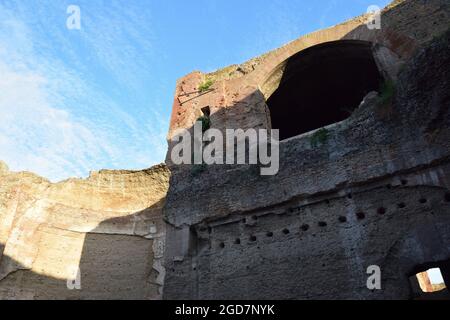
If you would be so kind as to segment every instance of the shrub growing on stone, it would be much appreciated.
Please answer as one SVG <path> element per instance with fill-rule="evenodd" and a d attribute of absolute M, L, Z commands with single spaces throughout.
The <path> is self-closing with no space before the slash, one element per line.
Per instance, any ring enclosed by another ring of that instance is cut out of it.
<path fill-rule="evenodd" d="M 198 89 L 199 92 L 202 93 L 208 91 L 212 86 L 214 82 L 210 79 L 209 79 L 205 81 L 201 84 L 200 85 Z"/>

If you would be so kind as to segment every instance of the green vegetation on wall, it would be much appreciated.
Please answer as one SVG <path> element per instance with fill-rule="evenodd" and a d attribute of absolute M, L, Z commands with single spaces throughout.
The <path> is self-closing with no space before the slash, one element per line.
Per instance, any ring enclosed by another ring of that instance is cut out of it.
<path fill-rule="evenodd" d="M 199 175 L 206 170 L 207 166 L 205 163 L 201 163 L 203 164 L 196 164 L 192 165 L 191 172 L 191 174 L 194 178 L 195 177 Z"/>
<path fill-rule="evenodd" d="M 202 93 L 207 91 L 210 90 L 214 82 L 212 81 L 214 80 L 209 79 L 205 81 L 201 84 L 200 85 L 198 89 L 199 92 Z"/>
<path fill-rule="evenodd" d="M 312 147 L 316 147 L 323 144 L 327 141 L 329 137 L 329 133 L 327 129 L 323 128 L 317 131 L 311 136 L 310 141 Z"/>
<path fill-rule="evenodd" d="M 384 104 L 390 102 L 394 96 L 395 92 L 396 89 L 395 84 L 392 80 L 387 80 L 381 84 L 380 89 L 380 100 L 381 104 Z"/>
<path fill-rule="evenodd" d="M 211 122 L 209 117 L 207 116 L 201 116 L 195 121 L 203 123 L 202 124 L 202 131 L 204 132 L 210 129 L 211 125 Z"/>

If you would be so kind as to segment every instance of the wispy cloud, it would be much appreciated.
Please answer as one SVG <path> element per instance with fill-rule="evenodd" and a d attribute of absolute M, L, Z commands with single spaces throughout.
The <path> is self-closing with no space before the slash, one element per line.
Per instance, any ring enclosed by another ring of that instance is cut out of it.
<path fill-rule="evenodd" d="M 41 75 L 27 70 L 15 71 L 0 62 L 0 72 L 2 76 L 0 80 L 0 111 L 2 115 L 2 120 L 0 124 L 0 157 L 8 163 L 13 170 L 31 170 L 45 175 L 55 180 L 61 179 L 71 174 L 78 176 L 85 175 L 91 164 L 89 160 L 97 157 L 103 153 L 107 156 L 113 151 L 103 144 L 101 137 L 90 129 L 87 124 L 76 120 L 66 110 L 55 108 L 46 88 L 49 80 Z"/>
<path fill-rule="evenodd" d="M 139 81 L 129 76 L 144 67 L 136 55 L 135 49 L 128 47 L 121 34 L 108 34 L 108 28 L 113 26 L 111 22 L 96 34 L 81 33 L 79 43 L 88 47 L 84 52 L 93 53 L 98 62 L 87 66 L 79 56 L 80 52 L 70 42 L 70 31 L 63 29 L 64 24 L 41 24 L 28 19 L 30 7 L 16 7 L 14 11 L 0 4 L 0 111 L 2 118 L 0 125 L 0 159 L 5 160 L 13 171 L 27 170 L 35 172 L 56 181 L 72 176 L 86 176 L 89 171 L 104 168 L 142 168 L 163 161 L 165 152 L 165 135 L 168 125 L 167 121 L 148 105 L 147 118 L 135 116 L 141 106 L 135 110 L 125 109 L 134 103 L 131 96 L 128 102 L 126 96 L 112 97 L 100 89 L 101 85 L 93 79 L 89 67 L 97 64 L 105 70 L 104 77 L 115 78 L 111 85 L 128 86 L 128 93 L 141 90 Z M 42 34 L 54 37 L 54 44 L 64 49 L 64 57 L 54 52 L 54 48 L 43 45 L 49 41 L 42 38 Z M 141 41 L 146 47 L 151 45 L 147 40 L 134 38 L 129 41 Z M 139 34 L 124 22 L 126 32 Z M 123 62 L 130 59 L 137 61 L 131 67 Z M 122 60 L 117 52 L 117 47 L 127 57 Z M 86 17 L 86 29 L 91 21 Z M 121 99 L 129 105 L 120 105 Z"/>
<path fill-rule="evenodd" d="M 220 1 L 201 0 L 196 6 L 181 0 L 158 1 L 90 0 L 0 0 L 0 158 L 8 163 L 11 169 L 33 171 L 54 181 L 73 176 L 86 176 L 90 170 L 105 168 L 138 169 L 163 161 L 167 150 L 165 140 L 176 79 L 193 70 L 214 70 L 227 64 L 238 63 L 280 46 L 302 34 L 342 21 L 344 11 L 352 15 L 362 13 L 369 3 L 381 4 L 390 0 L 356 0 L 296 1 L 268 0 L 243 2 L 238 0 Z M 81 30 L 66 29 L 67 7 L 71 3 L 81 7 Z"/>

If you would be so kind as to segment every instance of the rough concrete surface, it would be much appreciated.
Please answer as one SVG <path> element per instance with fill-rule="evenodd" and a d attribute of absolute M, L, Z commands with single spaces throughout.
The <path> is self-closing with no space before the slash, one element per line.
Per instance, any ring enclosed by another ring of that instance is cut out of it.
<path fill-rule="evenodd" d="M 258 166 L 209 166 L 195 175 L 192 166 L 176 166 L 166 159 L 172 174 L 164 212 L 168 224 L 166 239 L 166 275 L 164 297 L 168 299 L 404 299 L 416 298 L 409 278 L 431 266 L 439 266 L 449 283 L 450 233 L 450 163 L 450 107 L 449 2 L 437 1 L 396 1 L 382 12 L 382 30 L 368 30 L 362 16 L 340 25 L 305 36 L 252 62 L 252 70 L 236 74 L 227 69 L 207 75 L 195 71 L 178 81 L 169 138 L 180 128 L 190 128 L 206 105 L 211 109 L 210 121 L 213 128 L 271 128 L 271 119 L 279 106 L 270 105 L 271 97 L 305 73 L 312 76 L 304 83 L 310 83 L 315 76 L 307 67 L 322 50 L 330 50 L 330 42 L 341 54 L 332 56 L 336 63 L 347 63 L 346 52 L 354 57 L 355 51 L 347 45 L 369 43 L 380 74 L 392 87 L 359 98 L 363 102 L 345 119 L 323 126 L 327 136 L 319 143 L 312 143 L 318 129 L 280 141 L 280 170 L 276 176 L 260 177 Z M 368 267 L 380 266 L 382 290 L 368 290 Z M 185 96 L 184 92 L 194 92 L 199 82 L 208 77 L 215 80 L 212 90 L 206 94 Z M 291 114 L 277 129 L 296 125 L 293 108 Z M 306 112 L 302 114 L 314 121 L 327 114 Z M 331 91 L 326 88 L 311 88 L 325 95 Z M 294 103 L 300 88 L 288 100 Z M 352 81 L 341 74 L 342 81 Z"/>
<path fill-rule="evenodd" d="M 395 0 L 382 11 L 382 29 L 369 30 L 366 25 L 367 16 L 360 16 L 338 25 L 306 35 L 282 47 L 240 65 L 233 65 L 208 74 L 195 71 L 177 81 L 168 138 L 169 146 L 166 164 L 141 171 L 96 171 L 87 179 L 72 179 L 54 184 L 31 173 L 13 173 L 0 161 L 0 298 L 17 299 L 396 299 L 417 299 L 428 298 L 420 290 L 416 276 L 433 267 L 440 267 L 446 284 L 450 284 L 450 81 L 450 3 L 446 0 Z M 280 142 L 280 167 L 277 176 L 260 176 L 260 165 L 216 165 L 199 168 L 188 165 L 175 166 L 169 156 L 174 145 L 172 139 L 179 129 L 191 129 L 201 115 L 207 116 L 214 129 L 280 129 L 287 137 Z M 367 288 L 368 270 L 373 265 L 381 270 L 381 290 Z M 198 89 L 209 79 L 213 85 L 206 91 Z M 76 285 L 79 270 L 81 289 L 67 289 Z M 441 296 L 448 298 L 447 290 Z"/>
<path fill-rule="evenodd" d="M 72 179 L 54 184 L 31 173 L 15 173 L 7 171 L 6 166 L 1 165 L 0 177 L 0 298 L 5 299 L 157 299 L 161 298 L 164 273 L 161 263 L 165 231 L 161 212 L 168 183 L 169 172 L 163 165 L 140 171 L 109 171 L 93 172 L 88 179 Z M 78 271 L 81 289 L 75 288 Z"/>

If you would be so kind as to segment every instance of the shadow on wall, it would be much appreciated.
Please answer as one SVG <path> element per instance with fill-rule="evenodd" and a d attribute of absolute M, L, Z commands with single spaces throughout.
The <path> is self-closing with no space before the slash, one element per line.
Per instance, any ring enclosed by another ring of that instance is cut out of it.
<path fill-rule="evenodd" d="M 444 8 L 439 20 L 425 21 L 431 25 L 420 32 L 404 23 L 404 19 L 398 18 L 399 14 L 413 5 L 420 9 L 429 5 L 427 1 L 416 0 L 396 3 L 381 15 L 382 27 L 383 32 L 374 29 L 371 35 L 372 41 L 354 39 L 363 38 L 361 34 L 367 33 L 368 27 L 363 24 L 350 31 L 337 41 L 326 42 L 304 49 L 289 57 L 274 69 L 263 82 L 280 82 L 275 90 L 265 88 L 265 83 L 234 87 L 242 98 L 237 100 L 233 99 L 221 99 L 232 102 L 225 106 L 203 105 L 195 104 L 195 118 L 208 117 L 211 128 L 218 129 L 223 132 L 227 129 L 280 129 L 280 140 L 308 133 L 349 118 L 358 108 L 369 91 L 376 91 L 381 95 L 386 94 L 383 90 L 390 90 L 387 94 L 395 96 L 395 88 L 383 88 L 385 82 L 398 81 L 397 77 L 404 69 L 404 63 L 416 53 L 419 46 L 419 41 L 436 40 L 437 33 L 441 35 L 448 29 Z M 174 143 L 169 140 L 169 151 L 165 160 L 173 173 L 180 168 L 193 167 L 189 165 L 174 166 L 171 162 L 170 155 Z M 390 101 L 382 107 L 390 110 L 380 110 L 379 114 L 382 118 L 393 111 Z M 213 93 L 215 89 L 199 92 L 197 98 Z M 206 169 L 197 167 L 192 169 L 194 177 Z M 180 106 L 185 109 L 184 103 L 195 101 L 197 97 L 191 97 Z M 193 126 L 187 128 L 193 137 Z M 191 179 L 189 183 L 195 183 L 195 179 Z M 436 29 L 436 35 L 430 32 Z M 176 183 L 181 183 L 181 179 L 177 179 Z M 426 13 L 415 12 L 422 15 Z M 268 79 L 272 77 L 281 79 Z"/>
<path fill-rule="evenodd" d="M 419 126 L 429 119 L 420 114 L 428 104 L 414 105 L 420 98 L 434 103 L 430 110 L 445 108 L 443 119 L 448 119 L 448 90 L 439 90 L 447 75 L 427 60 L 422 59 L 424 73 L 413 77 L 411 72 L 417 72 L 413 65 L 409 64 L 408 76 L 400 80 L 401 88 L 393 93 L 390 101 L 362 115 L 353 113 L 348 122 L 348 126 L 335 127 L 329 131 L 332 142 L 323 144 L 320 148 L 313 148 L 309 145 L 307 135 L 280 144 L 280 172 L 278 177 L 260 177 L 258 173 L 244 166 L 173 166 L 167 161 L 172 172 L 170 187 L 165 208 L 165 218 L 174 228 L 168 228 L 166 264 L 168 272 L 165 285 L 165 297 L 180 299 L 253 297 L 258 294 L 261 298 L 273 297 L 274 290 L 291 298 L 301 293 L 307 297 L 310 289 L 318 283 L 329 283 L 329 278 L 324 277 L 324 272 L 301 290 L 295 287 L 294 277 L 286 276 L 285 269 L 292 273 L 295 268 L 287 263 L 277 273 L 275 261 L 292 258 L 292 252 L 279 251 L 280 255 L 269 261 L 271 272 L 285 275 L 284 283 L 279 281 L 266 292 L 255 284 L 266 281 L 267 270 L 258 273 L 259 265 L 246 257 L 239 262 L 230 252 L 232 239 L 219 239 L 218 247 L 227 250 L 220 258 L 222 263 L 216 270 L 211 270 L 208 253 L 204 259 L 204 265 L 200 264 L 202 254 L 213 246 L 208 240 L 215 235 L 215 229 L 220 227 L 220 219 L 246 213 L 256 209 L 281 205 L 299 196 L 308 195 L 312 197 L 322 191 L 345 191 L 344 186 L 350 188 L 366 182 L 369 175 L 373 180 L 391 178 L 396 173 L 401 174 L 400 169 L 396 172 L 387 168 L 398 157 L 411 155 L 405 146 L 412 148 L 419 147 L 420 152 L 448 155 L 448 142 L 441 143 L 439 136 L 424 149 L 424 145 L 414 143 L 425 138 Z M 209 118 L 212 128 L 225 129 L 271 128 L 270 115 L 263 93 L 255 86 L 245 86 L 244 83 L 229 90 L 241 99 L 224 99 L 228 104 L 222 107 L 199 105 L 195 108 L 197 117 L 202 116 L 202 109 L 209 107 Z M 407 280 L 414 265 L 448 258 L 448 245 L 440 243 L 439 248 L 428 248 L 430 252 L 440 252 L 439 259 L 432 255 L 425 257 L 415 250 L 413 258 L 400 262 L 401 266 L 386 264 L 392 274 L 391 283 L 399 288 L 391 288 L 377 297 L 408 297 L 409 283 L 404 284 L 400 281 Z M 372 56 L 360 60 L 364 71 L 368 71 L 375 79 L 367 79 L 368 86 L 361 86 L 356 100 L 341 90 L 335 90 L 336 94 L 342 93 L 353 104 L 359 104 L 367 90 L 376 90 L 386 70 L 375 71 Z M 371 250 L 369 238 L 362 236 L 356 244 L 361 251 L 368 252 L 367 260 L 376 258 L 385 263 L 383 254 Z M 299 114 L 287 109 L 293 106 L 282 103 L 283 111 L 280 116 L 294 124 L 299 120 Z M 406 232 L 398 235 L 398 241 L 413 239 L 427 247 L 427 237 L 417 238 Z M 411 48 L 412 38 L 398 40 L 393 46 L 406 46 L 400 51 L 412 55 Z M 347 264 L 359 259 L 356 252 L 334 264 L 345 269 Z M 346 277 L 344 282 L 348 288 L 346 297 L 358 297 L 350 277 Z M 330 100 L 322 105 L 330 109 L 318 111 L 316 116 L 326 118 L 326 112 L 333 108 Z M 365 44 L 359 49 L 349 51 L 345 62 L 357 52 L 368 52 Z M 328 87 L 316 87 L 314 92 L 326 96 L 329 91 Z M 412 172 L 418 168 L 413 165 L 398 161 L 399 165 Z M 306 274 L 313 274 L 313 267 L 304 273 L 298 282 L 306 281 Z M 426 91 L 421 89 L 422 81 L 435 89 Z M 309 261 L 310 252 L 299 257 L 299 261 Z M 190 112 L 190 106 L 183 106 L 184 110 L 175 110 L 175 118 L 177 112 Z M 434 129 L 446 128 L 441 121 Z M 361 32 L 357 28 L 344 37 Z M 414 160 L 419 163 L 424 160 L 418 155 Z M 249 286 L 239 290 L 246 280 Z M 394 246 L 396 239 L 385 243 Z M 217 284 L 206 281 L 207 276 Z M 224 267 L 227 263 L 232 266 L 228 270 Z M 240 275 L 233 279 L 233 273 Z M 443 50 L 433 54 L 442 54 Z M 418 97 L 409 94 L 415 92 Z M 340 237 L 333 244 L 339 243 Z M 327 271 L 332 272 L 331 265 Z"/>
<path fill-rule="evenodd" d="M 197 118 L 203 116 L 202 109 L 208 108 L 210 115 L 212 127 L 222 130 L 229 129 L 268 128 L 280 129 L 280 139 L 282 140 L 315 130 L 348 118 L 370 91 L 380 91 L 383 83 L 395 79 L 405 60 L 410 58 L 421 43 L 426 39 L 431 40 L 434 36 L 430 30 L 441 30 L 447 28 L 447 18 L 440 16 L 438 20 L 431 19 L 429 28 L 424 27 L 418 31 L 403 21 L 413 19 L 409 16 L 402 19 L 398 17 L 401 12 L 408 12 L 410 5 L 415 8 L 414 14 L 423 14 L 418 11 L 427 6 L 436 5 L 437 0 L 431 4 L 425 1 L 416 0 L 397 3 L 381 14 L 382 30 L 369 30 L 365 24 L 360 25 L 342 36 L 339 40 L 317 44 L 294 53 L 265 74 L 265 78 L 249 81 L 244 80 L 235 87 L 232 83 L 223 93 L 220 88 L 203 91 L 199 89 L 197 96 L 195 91 L 182 94 L 175 99 L 185 96 L 184 102 L 179 101 L 179 106 L 173 110 L 172 125 L 179 119 L 183 122 L 188 114 L 194 112 Z M 221 103 L 215 96 L 210 102 L 218 105 L 225 101 L 225 105 L 218 107 L 214 105 L 199 105 L 198 101 L 207 101 L 206 96 L 211 93 L 221 97 Z M 274 50 L 273 59 L 278 59 Z M 168 156 L 166 161 L 170 166 L 170 160 Z M 169 140 L 169 153 L 172 146 Z M 263 71 L 266 65 L 260 66 Z"/>
<path fill-rule="evenodd" d="M 81 256 L 79 264 L 70 271 L 73 275 L 72 279 L 60 279 L 46 275 L 48 269 L 37 270 L 26 268 L 18 262 L 5 255 L 0 257 L 0 271 L 11 270 L 4 279 L 0 280 L 0 299 L 7 299 L 139 299 L 160 299 L 162 294 L 162 284 L 164 273 L 161 262 L 164 244 L 164 234 L 165 230 L 161 216 L 161 209 L 165 201 L 161 201 L 142 211 L 123 217 L 106 220 L 85 235 Z M 47 261 L 51 268 L 64 262 L 65 257 L 53 256 L 53 261 Z M 0 252 L 4 251 L 1 245 Z"/>
<path fill-rule="evenodd" d="M 164 273 L 162 262 L 164 246 L 165 228 L 161 213 L 164 200 L 162 200 L 151 207 L 131 215 L 104 221 L 95 229 L 86 235 L 80 265 L 83 287 L 83 292 L 91 298 L 98 299 L 157 299 L 161 298 Z"/>
<path fill-rule="evenodd" d="M 17 266 L 19 270 L 12 272 L 0 282 L 0 296 L 5 298 L 48 299 L 158 299 L 161 294 L 161 288 L 164 271 L 161 264 L 164 244 L 164 226 L 161 215 L 161 209 L 164 204 L 162 201 L 144 210 L 124 217 L 106 220 L 86 234 L 79 264 L 81 289 L 77 290 L 76 272 L 72 283 L 73 290 L 67 289 L 67 280 L 46 276 L 44 270 L 21 270 L 19 263 L 6 256 L 1 257 L 0 266 Z M 259 176 L 250 170 L 238 172 L 240 179 L 235 179 L 237 174 L 230 172 L 213 189 L 207 188 L 209 181 L 200 178 L 201 172 L 186 170 L 185 173 L 189 178 L 172 175 L 167 207 L 167 218 L 171 224 L 178 226 L 186 224 L 193 228 L 206 218 L 212 219 L 229 214 L 232 207 L 240 206 L 245 209 L 260 201 L 277 203 L 288 200 L 292 195 L 288 192 L 283 195 L 275 177 L 272 184 L 265 182 L 267 188 L 279 188 L 274 194 L 277 199 L 270 199 L 271 194 L 254 194 L 255 187 L 262 181 Z M 264 95 L 255 87 L 246 89 L 245 98 L 232 103 L 226 108 L 211 111 L 211 125 L 220 129 L 229 128 L 270 128 L 270 117 Z M 190 298 L 195 297 L 188 286 L 198 286 L 194 281 L 179 281 L 171 281 L 170 288 L 173 297 L 175 291 L 182 297 L 184 289 Z M 178 245 L 175 241 L 171 246 L 171 252 L 168 256 L 168 262 L 173 256 L 186 257 L 186 252 L 177 252 Z M 347 143 L 351 144 L 353 139 L 358 140 L 363 147 L 365 141 L 369 146 L 372 140 L 366 136 L 349 137 Z M 399 140 L 405 133 L 401 126 L 395 136 Z M 313 156 L 321 150 L 306 150 L 304 154 Z M 233 187 L 235 193 L 223 192 L 227 185 Z M 184 188 L 189 189 L 190 194 L 176 193 Z M 177 273 L 171 273 L 172 280 L 177 277 Z M 226 195 L 220 201 L 216 198 L 220 195 Z M 399 271 L 398 267 L 392 265 L 392 270 Z M 207 173 L 215 168 L 208 167 Z M 54 264 L 61 263 L 55 259 Z M 198 109 L 198 116 L 202 115 Z M 184 243 L 178 247 L 185 247 Z"/>

